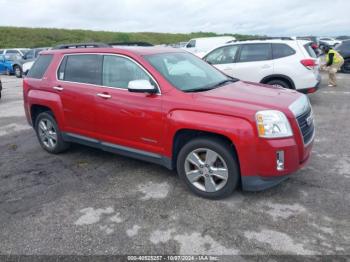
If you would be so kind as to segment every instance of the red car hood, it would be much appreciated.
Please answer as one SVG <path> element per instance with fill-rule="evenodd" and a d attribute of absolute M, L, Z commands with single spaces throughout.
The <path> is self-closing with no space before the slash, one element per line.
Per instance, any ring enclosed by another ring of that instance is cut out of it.
<path fill-rule="evenodd" d="M 245 108 L 253 110 L 271 109 L 275 109 L 283 111 L 286 111 L 290 105 L 302 95 L 296 91 L 272 86 L 248 82 L 238 81 L 206 92 L 196 93 L 194 96 L 202 102 L 213 104 L 228 105 L 237 104 L 244 105 Z"/>

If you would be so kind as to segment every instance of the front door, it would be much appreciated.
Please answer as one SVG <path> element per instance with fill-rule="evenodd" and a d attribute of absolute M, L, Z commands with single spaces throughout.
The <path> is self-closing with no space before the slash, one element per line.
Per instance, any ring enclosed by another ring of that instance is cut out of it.
<path fill-rule="evenodd" d="M 113 144 L 124 146 L 161 154 L 162 148 L 161 142 L 163 126 L 162 98 L 160 94 L 132 93 L 128 91 L 128 85 L 130 81 L 137 80 L 149 80 L 153 85 L 158 86 L 147 71 L 134 61 L 127 57 L 115 55 L 105 55 L 103 61 L 103 70 L 102 83 L 103 87 L 100 87 L 98 93 L 95 98 L 97 107 L 97 124 L 100 140 Z"/>
<path fill-rule="evenodd" d="M 235 61 L 237 53 L 239 46 L 235 45 L 231 45 L 227 46 L 221 47 L 213 51 L 207 55 L 204 59 L 204 60 L 213 65 L 221 71 L 227 75 L 233 77 L 237 77 L 237 76 L 235 72 Z"/>

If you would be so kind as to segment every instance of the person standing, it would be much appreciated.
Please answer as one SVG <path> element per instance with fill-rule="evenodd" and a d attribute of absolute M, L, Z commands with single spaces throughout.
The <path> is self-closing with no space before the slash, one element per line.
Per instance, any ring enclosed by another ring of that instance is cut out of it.
<path fill-rule="evenodd" d="M 332 48 L 328 46 L 324 48 L 324 49 L 326 56 L 326 69 L 328 72 L 329 78 L 329 82 L 328 86 L 333 87 L 335 87 L 337 84 L 336 74 L 339 69 L 340 71 L 341 66 L 344 64 L 344 60 L 342 56 L 335 50 Z"/>

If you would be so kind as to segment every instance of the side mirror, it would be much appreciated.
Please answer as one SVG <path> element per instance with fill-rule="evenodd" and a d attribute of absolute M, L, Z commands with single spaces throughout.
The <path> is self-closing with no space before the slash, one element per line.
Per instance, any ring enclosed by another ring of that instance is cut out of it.
<path fill-rule="evenodd" d="M 152 94 L 157 93 L 157 89 L 147 80 L 133 80 L 135 81 L 130 81 L 128 85 L 128 90 L 129 92 L 140 93 L 150 93 Z"/>

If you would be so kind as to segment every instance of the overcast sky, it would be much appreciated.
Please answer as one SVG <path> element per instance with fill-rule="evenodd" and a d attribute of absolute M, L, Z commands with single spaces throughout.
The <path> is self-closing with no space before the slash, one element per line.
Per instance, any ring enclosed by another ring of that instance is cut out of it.
<path fill-rule="evenodd" d="M 13 26 L 40 27 L 99 30 L 129 32 L 195 32 L 199 31 L 223 33 L 231 33 L 254 34 L 278 36 L 315 35 L 328 35 L 332 36 L 350 34 L 350 0 L 344 0 L 217 0 L 86 0 L 0 0 L 0 25 Z"/>

